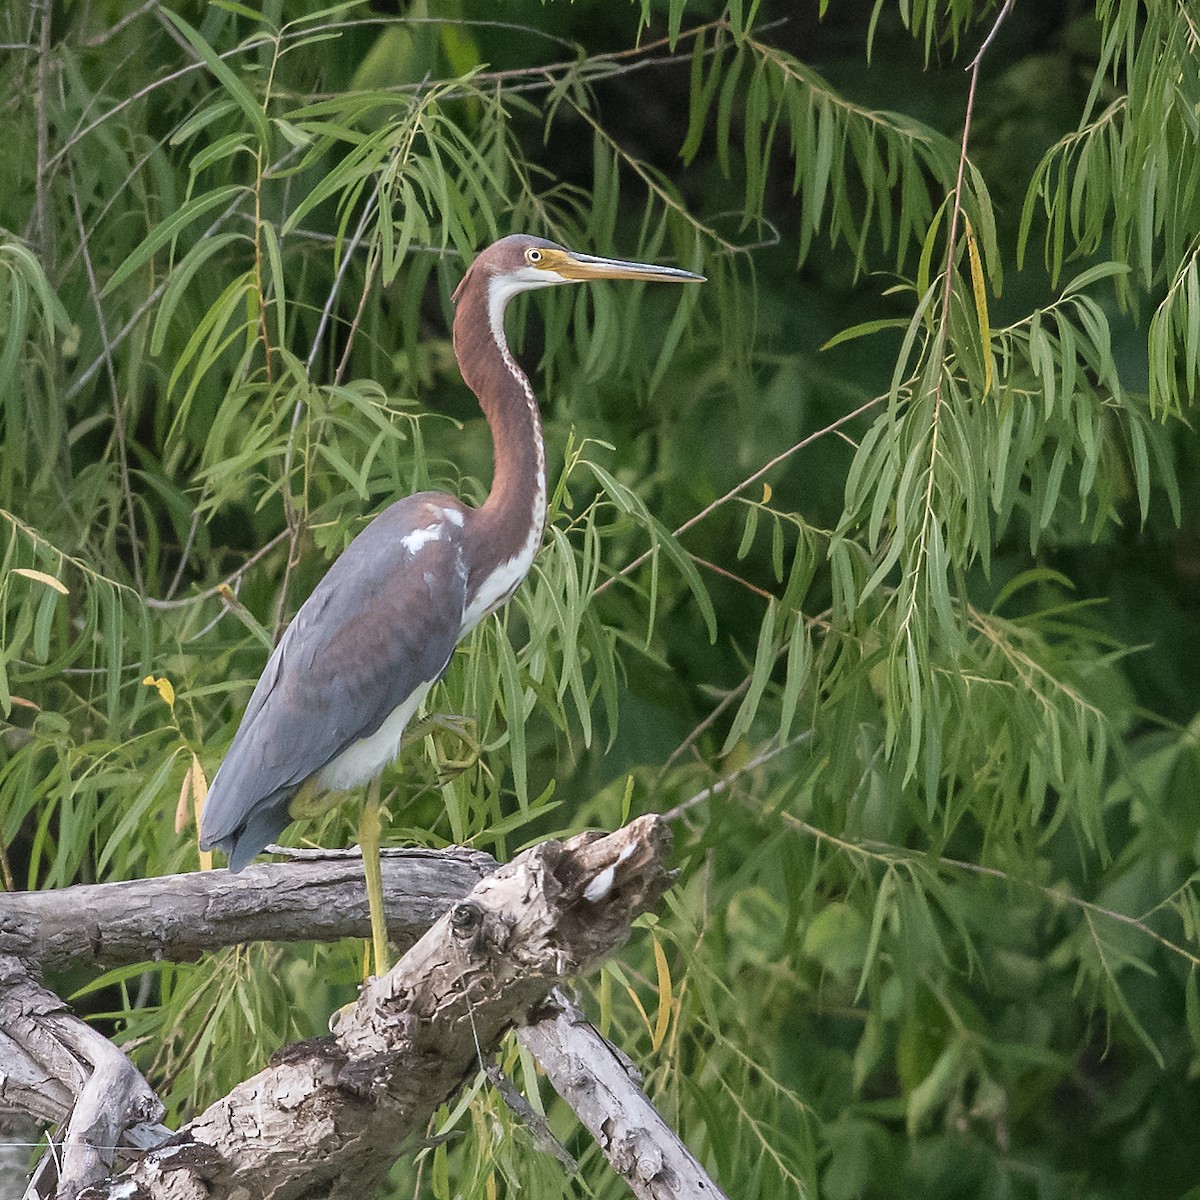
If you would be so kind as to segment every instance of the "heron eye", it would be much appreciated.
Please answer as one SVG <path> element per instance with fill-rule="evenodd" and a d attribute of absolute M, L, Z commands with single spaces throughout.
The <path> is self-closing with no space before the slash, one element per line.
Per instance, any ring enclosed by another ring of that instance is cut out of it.
<path fill-rule="evenodd" d="M 527 261 L 531 264 L 536 264 L 540 262 L 543 256 L 541 251 L 535 248 L 529 248 L 526 252 Z"/>

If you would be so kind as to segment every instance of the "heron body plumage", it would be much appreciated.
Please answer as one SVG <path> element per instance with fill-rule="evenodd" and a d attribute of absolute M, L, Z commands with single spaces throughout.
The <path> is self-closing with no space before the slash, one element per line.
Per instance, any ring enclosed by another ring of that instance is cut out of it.
<path fill-rule="evenodd" d="M 206 800 L 201 823 L 201 848 L 222 847 L 236 872 L 279 835 L 291 820 L 289 802 L 302 787 L 340 791 L 374 781 L 399 752 L 406 727 L 446 668 L 457 642 L 487 615 L 508 600 L 528 572 L 542 539 L 547 511 L 546 462 L 538 407 L 531 385 L 509 351 L 503 326 L 506 303 L 523 290 L 593 278 L 700 280 L 686 271 L 575 254 L 542 239 L 512 234 L 480 253 L 455 291 L 454 350 L 465 381 L 477 397 L 493 434 L 494 480 L 485 502 L 476 509 L 445 493 L 423 493 L 395 501 L 364 528 L 332 566 L 297 613 L 269 659 Z"/>
<path fill-rule="evenodd" d="M 260 678 L 225 759 L 215 777 L 203 812 L 203 842 L 227 850 L 232 870 L 239 870 L 289 824 L 288 801 L 312 776 L 322 787 L 340 791 L 367 783 L 397 755 L 406 722 L 444 669 L 461 634 L 466 606 L 467 569 L 462 526 L 444 517 L 446 510 L 461 515 L 459 503 L 446 495 L 420 494 L 397 501 L 372 521 L 336 560 L 291 622 Z"/>

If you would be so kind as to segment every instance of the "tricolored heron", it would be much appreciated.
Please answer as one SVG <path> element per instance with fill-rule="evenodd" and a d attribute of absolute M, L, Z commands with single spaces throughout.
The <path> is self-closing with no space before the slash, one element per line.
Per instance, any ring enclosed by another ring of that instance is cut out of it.
<path fill-rule="evenodd" d="M 371 910 L 375 970 L 386 970 L 387 949 L 379 855 L 379 776 L 400 751 L 404 729 L 446 667 L 457 642 L 483 618 L 508 600 L 527 573 L 542 539 L 547 508 L 545 457 L 538 406 L 528 380 L 510 353 L 504 333 L 504 310 L 513 296 L 531 289 L 590 280 L 703 281 L 703 277 L 684 270 L 584 255 L 531 235 L 510 235 L 478 254 L 454 294 L 453 345 L 462 376 L 477 398 L 493 433 L 494 475 L 490 493 L 478 509 L 446 493 L 424 492 L 398 500 L 376 517 L 347 547 L 299 610 L 266 664 L 201 814 L 201 849 L 223 848 L 235 873 L 274 840 L 315 794 L 369 785 L 359 833 Z"/>

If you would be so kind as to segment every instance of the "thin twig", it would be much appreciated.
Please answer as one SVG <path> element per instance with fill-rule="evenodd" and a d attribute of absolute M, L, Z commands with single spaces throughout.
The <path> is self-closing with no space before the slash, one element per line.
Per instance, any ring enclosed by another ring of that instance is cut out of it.
<path fill-rule="evenodd" d="M 958 224 L 962 208 L 962 196 L 969 139 L 979 74 L 983 56 L 1011 8 L 1014 0 L 1006 0 L 990 31 L 970 66 L 970 81 L 948 232 L 941 311 L 933 354 L 937 367 L 929 426 L 929 460 L 925 475 L 925 490 L 923 511 L 918 539 L 918 562 L 927 560 L 930 524 L 933 519 L 937 462 L 940 455 L 941 411 L 943 403 L 947 344 Z M 912 624 L 916 617 L 918 589 L 914 587 L 900 623 L 898 641 L 912 637 Z"/>
<path fill-rule="evenodd" d="M 205 64 L 201 61 L 191 63 L 161 76 L 120 101 L 110 109 L 70 135 L 48 163 L 49 169 L 54 169 L 74 146 L 109 120 L 140 100 L 150 95 L 159 88 L 201 69 Z M 241 43 L 236 47 L 217 56 L 223 59 L 254 50 L 271 41 L 268 37 Z"/>
<path fill-rule="evenodd" d="M 377 244 L 368 256 L 367 267 L 357 308 L 347 330 L 346 342 L 333 379 L 335 385 L 340 384 L 348 367 L 354 339 L 361 322 L 381 256 Z"/>
<path fill-rule="evenodd" d="M 254 151 L 255 171 L 254 188 L 254 278 L 257 295 L 260 336 L 263 344 L 265 379 L 269 388 L 273 380 L 273 365 L 272 350 L 267 317 L 267 301 L 263 281 L 263 236 L 262 197 L 264 182 L 270 163 L 264 168 L 264 158 L 269 156 L 269 148 L 259 143 Z M 280 41 L 278 37 L 274 41 L 274 49 L 261 104 L 262 110 L 265 115 L 271 105 L 276 73 L 280 57 Z M 283 331 L 283 314 L 280 310 L 278 323 L 282 351 Z M 277 307 L 282 301 L 277 293 L 276 298 Z"/>
<path fill-rule="evenodd" d="M 370 18 L 356 21 L 332 22 L 321 25 L 306 25 L 293 32 L 286 29 L 278 34 L 252 37 L 217 56 L 223 60 L 251 53 L 277 41 L 281 44 L 326 32 L 341 31 L 368 25 L 452 24 L 509 29 L 547 38 L 574 50 L 574 44 L 535 27 L 500 21 L 435 18 L 404 18 L 401 23 L 391 18 Z M 192 62 L 152 81 L 70 135 L 47 165 L 52 169 L 73 146 L 126 108 L 163 87 L 203 68 L 204 62 Z M 472 84 L 489 84 L 517 77 L 529 77 L 530 83 L 510 90 L 550 90 L 559 84 L 558 76 L 579 69 L 580 59 L 576 56 L 547 66 L 481 73 L 472 77 Z M 612 62 L 612 70 L 589 77 L 589 82 L 638 69 L 640 64 L 617 63 L 631 54 L 645 54 L 669 43 L 663 38 L 634 49 L 593 57 L 588 62 Z M 675 43 L 682 42 L 724 25 L 723 21 L 714 21 L 679 33 Z M 391 86 L 384 91 L 402 93 L 426 88 L 427 82 Z M 333 93 L 313 93 L 306 99 L 315 100 L 332 97 Z M 444 95 L 442 99 L 458 97 L 458 91 Z M 669 55 L 650 61 L 669 61 Z"/>
<path fill-rule="evenodd" d="M 170 284 L 172 276 L 168 274 L 155 286 L 108 344 L 108 351 L 115 350 L 137 327 L 144 316 L 159 300 Z M 233 217 L 246 198 L 243 193 L 233 198 L 230 202 L 200 235 L 199 242 L 212 236 L 219 228 Z M 102 351 L 74 381 L 67 390 L 66 399 L 71 401 L 78 395 L 104 363 L 105 356 Z M 271 165 L 268 171 L 277 171 L 300 153 L 303 147 L 292 147 L 279 160 Z M 142 161 L 146 161 L 164 145 L 174 133 L 174 128 L 161 139 L 151 151 L 147 152 Z M 115 201 L 111 198 L 98 215 L 97 223 Z M 246 220 L 252 222 L 254 217 L 247 212 Z M 67 261 L 67 268 L 73 261 L 74 255 Z"/>
<path fill-rule="evenodd" d="M 190 111 L 179 118 L 175 126 L 146 148 L 138 157 L 129 159 L 125 176 L 120 182 L 104 189 L 108 197 L 96 208 L 101 196 L 91 197 L 91 207 L 88 214 L 93 221 L 88 231 L 89 242 L 111 210 L 127 200 L 126 194 L 135 181 L 141 178 L 148 163 L 157 156 L 161 155 L 175 133 L 192 115 Z M 123 58 L 109 62 L 109 71 L 105 79 L 96 85 L 96 94 L 106 94 L 109 86 L 125 78 L 131 65 L 136 66 L 144 49 L 139 46 L 131 49 Z M 63 279 L 68 276 L 81 252 L 81 246 L 77 243 L 63 261 L 60 272 Z M 93 98 L 86 103 L 85 112 L 95 103 Z"/>
<path fill-rule="evenodd" d="M 471 76 L 471 86 L 501 84 L 520 79 L 527 82 L 504 87 L 506 92 L 545 90 L 559 86 L 561 80 L 557 77 L 599 63 L 612 69 L 586 76 L 588 83 L 630 73 L 646 66 L 669 62 L 676 58 L 669 36 L 623 50 L 593 55 L 582 61 L 576 52 L 571 58 L 543 66 L 510 68 L 476 73 Z M 457 18 L 428 17 L 424 18 L 405 18 L 405 24 L 445 24 L 487 26 L 541 35 L 573 52 L 580 50 L 577 43 L 549 34 L 544 30 L 504 22 L 485 20 L 470 21 Z M 674 39 L 675 45 L 697 38 L 713 30 L 728 29 L 728 22 L 721 18 L 679 32 Z M 357 21 L 335 22 L 322 26 L 311 26 L 306 32 L 339 30 L 365 25 L 394 24 L 388 18 L 369 18 Z M 390 85 L 382 89 L 383 93 L 402 94 L 423 89 L 426 81 Z M 667 48 L 668 54 L 630 63 L 623 61 L 638 56 L 651 56 L 652 52 Z M 313 92 L 310 100 L 335 99 L 341 92 Z M 787 23 L 780 18 L 757 27 L 761 32 Z M 467 90 L 461 89 L 442 93 L 443 98 L 460 98 Z M 711 55 L 714 47 L 707 47 L 704 54 Z"/>
<path fill-rule="evenodd" d="M 997 34 L 1001 24 L 1007 16 L 1012 7 L 1014 0 L 1005 0 L 1003 7 L 996 20 L 991 30 L 985 39 L 971 65 L 973 71 L 977 68 L 984 54 L 990 46 Z"/>
<path fill-rule="evenodd" d="M 105 363 L 111 354 L 129 335 L 138 325 L 147 312 L 162 296 L 170 282 L 170 275 L 161 281 L 137 308 L 117 334 L 110 340 L 106 340 L 103 350 L 74 381 L 68 388 L 65 397 L 67 401 L 74 399 L 90 381 L 95 374 Z M 213 226 L 207 233 L 212 233 Z"/>
<path fill-rule="evenodd" d="M 994 878 L 1009 884 L 1017 884 L 1038 891 L 1048 899 L 1079 909 L 1084 912 L 1101 916 L 1136 930 L 1170 951 L 1180 955 L 1193 966 L 1200 966 L 1200 956 L 1179 945 L 1155 930 L 1143 920 L 1074 896 L 1055 887 L 1008 874 L 1002 870 L 962 860 L 939 856 L 936 861 L 941 865 L 963 872 Z"/>
<path fill-rule="evenodd" d="M 341 261 L 321 313 L 305 367 L 307 376 L 311 379 L 312 371 L 327 328 L 330 322 L 333 308 L 354 254 L 365 233 L 367 225 L 379 203 L 379 183 L 368 198 L 356 228 L 344 248 Z M 302 399 L 297 401 L 293 413 L 288 442 L 285 450 L 284 471 L 285 482 L 290 477 L 296 434 L 306 402 Z M 285 499 L 290 505 L 290 491 L 285 486 L 284 493 Z M 340 379 L 344 360 L 338 369 L 335 379 Z M 358 313 L 362 311 L 361 299 Z"/>
<path fill-rule="evenodd" d="M 605 126 L 568 93 L 564 93 L 564 98 L 581 120 L 591 128 L 595 137 L 608 144 L 611 149 L 638 177 L 648 192 L 659 200 L 663 207 L 675 213 L 688 222 L 696 232 L 708 238 L 726 254 L 738 253 L 742 248 L 727 240 L 713 227 L 692 216 L 682 201 L 670 193 L 647 164 L 622 147 Z"/>
<path fill-rule="evenodd" d="M 274 634 L 277 641 L 280 633 L 291 574 L 296 558 L 298 541 L 302 531 L 290 484 L 297 434 L 308 401 L 302 397 L 295 402 L 284 458 L 282 495 L 285 509 L 286 531 L 290 544 L 279 601 L 274 620 Z M 306 363 L 306 374 L 310 377 L 338 295 L 357 246 L 364 236 L 368 223 L 379 204 L 379 190 L 382 185 L 378 182 L 376 188 L 368 198 L 357 226 L 345 248 L 342 260 L 327 297 Z M 335 374 L 334 383 L 339 382 L 346 366 L 354 329 L 360 321 L 366 302 L 376 255 L 369 259 L 367 275 L 346 348 Z"/>
<path fill-rule="evenodd" d="M 692 561 L 714 573 L 728 579 L 764 599 L 769 600 L 775 598 L 771 592 L 759 586 L 730 570 L 694 554 L 690 556 Z"/>
<path fill-rule="evenodd" d="M 111 341 L 106 340 L 104 349 L 75 380 L 67 390 L 66 399 L 71 401 L 78 395 L 105 362 L 107 357 L 132 333 L 146 314 L 158 301 L 169 286 L 172 276 L 167 275 L 155 287 L 132 314 L 118 333 Z M 246 198 L 240 195 L 235 197 L 201 235 L 200 241 L 210 236 L 227 221 Z"/>
<path fill-rule="evenodd" d="M 182 548 L 178 565 L 167 590 L 166 599 L 170 600 L 180 585 L 190 554 L 200 522 L 200 514 L 197 510 L 193 512 L 187 535 Z"/>
<path fill-rule="evenodd" d="M 729 689 L 713 709 L 698 723 L 671 753 L 660 768 L 659 777 L 665 772 L 696 743 L 699 739 L 720 717 L 727 708 L 747 691 L 753 679 L 753 673 L 744 676 L 736 687 Z"/>
<path fill-rule="evenodd" d="M 813 735 L 812 730 L 806 730 L 781 744 L 773 746 L 757 755 L 735 770 L 719 778 L 711 785 L 661 815 L 664 821 L 675 821 L 692 808 L 725 791 L 740 777 L 772 760 L 782 754 L 811 739 Z"/>
<path fill-rule="evenodd" d="M 128 13 L 106 29 L 90 38 L 84 40 L 79 43 L 82 47 L 93 48 L 105 45 L 123 31 L 127 26 L 159 6 L 162 0 L 146 0 L 140 6 Z"/>
<path fill-rule="evenodd" d="M 937 349 L 939 357 L 943 352 L 947 336 L 953 276 L 953 267 L 959 218 L 962 210 L 962 196 L 969 138 L 982 59 L 1012 7 L 1013 0 L 1005 0 L 990 31 L 969 67 L 970 79 L 950 221 L 943 288 L 942 310 L 940 316 Z M 937 398 L 941 395 L 943 373 L 938 371 Z"/>
<path fill-rule="evenodd" d="M 784 810 L 777 813 L 778 818 L 798 831 L 846 852 L 889 866 L 909 862 L 934 863 L 943 868 L 994 879 L 1011 886 L 1020 886 L 1038 893 L 1053 902 L 1088 913 L 1101 916 L 1134 929 L 1195 967 L 1200 965 L 1200 956 L 1159 933 L 1143 920 L 1097 904 L 1066 892 L 1057 887 L 1014 875 L 1000 869 L 944 856 L 929 856 L 887 843 L 873 840 L 856 841 L 834 835 Z"/>
<path fill-rule="evenodd" d="M 37 70 L 37 98 L 36 102 L 37 118 L 37 175 L 35 183 L 34 238 L 44 268 L 49 272 L 53 256 L 49 243 L 50 233 L 48 200 L 51 177 L 47 164 L 49 153 L 49 126 L 48 99 L 52 6 L 51 0 L 43 0 L 41 7 Z"/>
<path fill-rule="evenodd" d="M 678 537 L 744 491 L 775 467 L 820 438 L 836 431 L 842 426 L 875 408 L 885 400 L 886 396 L 877 396 L 809 435 L 774 457 L 719 498 L 694 515 L 673 531 L 672 537 Z M 594 590 L 593 595 L 603 594 L 617 579 L 626 576 L 649 559 L 654 552 L 653 546 L 602 583 Z"/>
<path fill-rule="evenodd" d="M 231 587 L 245 572 L 251 566 L 266 555 L 288 537 L 288 530 L 284 529 L 253 554 L 232 573 L 219 583 L 196 594 L 175 600 L 144 597 L 143 600 L 147 607 L 157 610 L 168 610 L 196 604 L 219 594 L 223 589 Z"/>
<path fill-rule="evenodd" d="M 333 307 L 354 253 L 365 232 L 366 226 L 378 202 L 378 186 L 368 198 L 359 222 L 344 250 L 342 260 L 322 310 L 309 354 L 306 360 L 306 373 L 311 377 L 313 367 L 331 317 Z M 299 416 L 293 415 L 293 434 Z M 297 415 L 301 406 L 297 403 Z"/>
<path fill-rule="evenodd" d="M 118 382 L 107 332 L 107 323 L 91 256 L 78 192 L 72 171 L 71 176 L 71 197 L 81 243 L 90 296 L 95 310 L 98 330 L 102 343 L 107 374 L 109 379 L 114 419 L 113 435 L 116 443 L 118 467 L 127 519 L 132 570 L 137 593 L 144 595 L 145 587 L 141 561 L 141 552 L 128 462 L 125 425 Z"/>

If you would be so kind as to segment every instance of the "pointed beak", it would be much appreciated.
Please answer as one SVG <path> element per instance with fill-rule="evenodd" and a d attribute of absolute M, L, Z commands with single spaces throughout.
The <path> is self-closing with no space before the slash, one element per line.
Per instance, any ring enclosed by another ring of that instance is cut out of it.
<path fill-rule="evenodd" d="M 558 261 L 553 262 L 552 269 L 562 277 L 575 281 L 606 279 L 638 280 L 668 282 L 704 282 L 707 277 L 678 268 L 598 257 L 566 250 Z"/>

